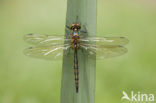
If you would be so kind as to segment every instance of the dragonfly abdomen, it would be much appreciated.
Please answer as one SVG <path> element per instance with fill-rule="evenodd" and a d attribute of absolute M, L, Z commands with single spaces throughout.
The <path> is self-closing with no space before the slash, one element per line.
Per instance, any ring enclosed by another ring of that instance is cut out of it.
<path fill-rule="evenodd" d="M 78 63 L 77 52 L 77 48 L 75 48 L 74 51 L 74 71 L 75 79 L 76 93 L 78 93 L 79 84 L 79 80 L 78 73 L 79 75 L 78 68 Z"/>
<path fill-rule="evenodd" d="M 75 78 L 75 83 L 76 89 L 76 93 L 78 93 L 79 83 L 78 72 L 79 74 L 78 69 L 75 68 L 74 70 Z"/>

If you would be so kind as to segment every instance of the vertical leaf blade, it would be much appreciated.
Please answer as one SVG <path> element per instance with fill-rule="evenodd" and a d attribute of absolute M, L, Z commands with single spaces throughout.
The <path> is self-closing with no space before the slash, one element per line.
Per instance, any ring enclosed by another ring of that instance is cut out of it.
<path fill-rule="evenodd" d="M 63 60 L 62 77 L 61 97 L 61 103 L 94 103 L 95 85 L 95 72 L 96 60 L 95 62 L 96 57 L 94 56 L 93 58 L 95 59 L 89 59 L 87 55 L 87 54 L 80 50 L 78 52 L 78 56 L 79 74 L 79 93 L 76 93 L 75 87 L 74 74 L 74 70 L 73 65 L 74 63 L 73 58 L 74 60 L 74 55 L 72 50 L 71 49 L 69 55 L 64 55 Z M 66 25 L 69 26 L 73 23 L 75 23 L 76 22 L 81 24 L 82 28 L 83 31 L 87 31 L 87 34 L 80 34 L 83 35 L 96 36 L 96 0 L 68 0 L 67 3 L 67 4 Z M 70 35 L 70 30 L 66 28 L 65 34 L 68 35 Z M 64 54 L 65 54 L 70 51 L 64 51 Z"/>

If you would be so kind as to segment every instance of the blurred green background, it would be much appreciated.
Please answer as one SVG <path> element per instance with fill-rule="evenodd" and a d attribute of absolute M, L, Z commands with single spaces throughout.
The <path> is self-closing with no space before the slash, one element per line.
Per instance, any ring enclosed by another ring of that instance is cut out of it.
<path fill-rule="evenodd" d="M 23 49 L 30 45 L 23 41 L 23 35 L 30 33 L 49 34 L 54 35 L 58 34 L 59 35 L 64 34 L 64 29 L 66 13 L 67 1 L 65 0 L 0 0 L 0 103 L 60 103 L 61 74 L 62 62 L 58 62 L 46 61 L 32 58 L 28 57 L 23 54 Z M 110 59 L 103 60 L 97 61 L 96 74 L 96 86 L 95 103 L 121 103 L 122 91 L 129 93 L 133 90 L 134 92 L 149 93 L 156 94 L 156 48 L 156 1 L 152 0 L 97 0 L 97 36 L 106 36 L 111 35 L 116 36 L 120 35 L 125 36 L 131 41 L 126 47 L 128 48 L 128 53 L 122 56 Z"/>

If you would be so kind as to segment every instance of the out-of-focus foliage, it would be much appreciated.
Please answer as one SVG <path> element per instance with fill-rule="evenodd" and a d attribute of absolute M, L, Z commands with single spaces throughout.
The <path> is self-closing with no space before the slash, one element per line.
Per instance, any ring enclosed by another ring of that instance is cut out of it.
<path fill-rule="evenodd" d="M 66 11 L 66 1 L 62 0 L 45 0 L 47 1 L 39 0 L 1 0 L 0 3 L 0 103 L 60 103 L 61 68 L 62 62 L 47 61 L 31 58 L 23 55 L 23 49 L 29 46 L 23 40 L 23 35 L 30 33 L 36 33 L 56 35 L 60 35 L 64 34 L 64 30 Z M 97 36 L 121 36 L 119 35 L 126 36 L 131 42 L 127 45 L 128 53 L 122 56 L 110 59 L 103 60 L 97 61 L 96 76 L 96 103 L 121 103 L 122 92 L 123 90 L 129 92 L 132 90 L 136 92 L 149 93 L 155 94 L 156 84 L 155 80 L 156 76 L 156 63 L 155 65 L 156 57 L 156 50 L 155 46 L 156 42 L 156 28 L 156 2 L 153 0 L 130 0 L 132 1 L 124 0 L 98 0 L 97 7 Z"/>

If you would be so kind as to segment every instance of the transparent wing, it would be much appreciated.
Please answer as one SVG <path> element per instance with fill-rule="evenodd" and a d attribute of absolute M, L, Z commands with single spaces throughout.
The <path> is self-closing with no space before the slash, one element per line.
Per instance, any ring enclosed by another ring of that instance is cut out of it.
<path fill-rule="evenodd" d="M 88 44 L 92 44 L 92 42 L 96 42 L 97 45 L 122 45 L 120 46 L 125 45 L 130 41 L 124 37 L 85 37 L 87 38 L 83 38 L 82 37 L 81 42 L 85 44 L 87 43 Z"/>
<path fill-rule="evenodd" d="M 30 56 L 36 58 L 44 59 L 51 60 L 61 60 L 63 54 L 63 50 L 66 50 L 70 48 L 70 45 L 66 44 L 67 45 L 58 45 L 44 46 L 39 45 L 39 46 L 30 47 L 24 50 L 24 54 L 28 56 Z"/>
<path fill-rule="evenodd" d="M 54 36 L 50 35 L 36 34 L 28 34 L 24 36 L 24 40 L 29 43 L 33 44 L 44 45 L 51 45 L 64 44 L 64 41 L 70 41 L 70 39 L 67 39 L 63 36 Z"/>
<path fill-rule="evenodd" d="M 82 47 L 86 52 L 87 50 L 87 52 L 91 58 L 93 56 L 91 55 L 96 55 L 97 60 L 98 59 L 101 59 L 113 57 L 119 56 L 125 54 L 127 51 L 127 49 L 121 46 L 117 45 L 97 45 L 87 44 L 85 45 L 81 45 L 81 49 Z"/>

